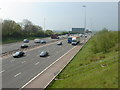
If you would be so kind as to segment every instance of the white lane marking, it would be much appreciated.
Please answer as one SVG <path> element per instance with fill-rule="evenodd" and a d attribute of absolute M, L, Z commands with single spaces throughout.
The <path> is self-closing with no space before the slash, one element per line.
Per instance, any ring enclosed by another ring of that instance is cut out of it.
<path fill-rule="evenodd" d="M 59 73 L 55 75 L 52 79 L 52 80 L 51 79 L 49 83 L 48 81 L 48 84 L 43 88 L 45 88 L 50 84 L 51 80 L 52 82 L 54 78 L 63 70 L 65 66 L 58 72 Z M 75 56 L 76 55 L 72 56 L 70 60 Z M 58 60 L 59 62 L 60 57 Z M 68 60 L 67 65 L 69 62 Z M 74 48 L 73 46 L 72 50 Z M 83 42 L 83 41 L 82 40 L 82 42 Z M 75 45 L 75 47 L 76 47 L 76 46 Z M 71 50 L 70 49 L 70 51 L 71 51 Z M 78 52 L 79 52 L 79 51 L 78 50 Z M 66 53 L 65 52 L 65 54 L 66 54 Z"/>
<path fill-rule="evenodd" d="M 38 62 L 36 63 L 34 64 L 37 65 L 40 63 Z"/>
<path fill-rule="evenodd" d="M 25 63 L 27 61 L 24 61 L 20 63 Z"/>
<path fill-rule="evenodd" d="M 2 70 L 1 72 L 0 70 L 0 73 L 6 72 L 4 71 L 6 70 Z"/>
<path fill-rule="evenodd" d="M 28 51 L 23 51 L 26 52 L 27 52 L 40 48 L 51 45 L 59 42 L 59 41 L 54 42 L 50 43 L 49 43 L 35 48 L 27 50 Z M 60 40 L 60 41 L 64 41 L 65 40 Z"/>
<path fill-rule="evenodd" d="M 55 63 L 58 61 L 64 56 L 76 47 L 77 46 L 74 47 L 67 52 L 55 61 L 47 67 L 42 71 L 29 81 L 20 88 L 23 88 L 27 86 L 27 85 L 35 79 L 41 74 L 49 68 Z"/>
<path fill-rule="evenodd" d="M 9 62 L 14 62 L 16 60 L 14 59 Z"/>
<path fill-rule="evenodd" d="M 22 51 L 27 52 L 38 49 L 39 48 L 40 48 L 54 44 L 60 41 L 54 41 L 56 42 L 51 42 L 47 44 L 40 46 L 39 46 L 35 48 L 29 49 L 25 51 L 24 50 Z M 10 55 L 4 57 L 3 58 L 8 58 L 12 56 Z M 64 40 L 59 40 L 62 41 Z M 2 59 L 2 60 L 3 60 L 4 59 Z"/>
<path fill-rule="evenodd" d="M 21 73 L 21 72 L 15 75 L 13 76 L 15 77 L 19 76 Z"/>

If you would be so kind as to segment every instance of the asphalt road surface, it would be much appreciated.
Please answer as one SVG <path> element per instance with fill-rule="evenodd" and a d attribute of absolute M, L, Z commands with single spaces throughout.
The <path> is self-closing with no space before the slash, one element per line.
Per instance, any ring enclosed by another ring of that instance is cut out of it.
<path fill-rule="evenodd" d="M 8 52 L 14 50 L 21 48 L 19 47 L 23 44 L 23 40 L 22 42 L 19 42 L 7 44 L 3 44 L 2 47 L 2 53 Z M 51 39 L 50 37 L 48 38 L 41 38 L 41 40 L 46 40 L 48 42 L 55 41 L 57 39 Z M 29 46 L 31 46 L 35 45 L 34 40 L 30 40 L 29 42 Z M 1 53 L 0 52 L 0 54 L 1 54 Z"/>
<path fill-rule="evenodd" d="M 68 51 L 74 47 L 75 46 L 71 46 L 73 45 L 67 43 L 67 40 L 63 40 L 63 44 L 62 46 L 58 46 L 56 41 L 55 43 L 54 41 L 54 43 L 47 46 L 46 46 L 39 48 L 26 52 L 26 56 L 19 58 L 13 58 L 12 56 L 7 58 L 3 58 L 2 61 L 2 71 L 0 71 L 1 74 L 2 72 L 2 87 L 5 88 L 19 88 L 21 87 L 30 80 L 36 75 L 42 71 L 56 60 Z M 49 56 L 45 57 L 40 57 L 39 54 L 42 51 L 47 51 L 49 52 Z M 83 40 L 83 38 L 80 39 Z"/>

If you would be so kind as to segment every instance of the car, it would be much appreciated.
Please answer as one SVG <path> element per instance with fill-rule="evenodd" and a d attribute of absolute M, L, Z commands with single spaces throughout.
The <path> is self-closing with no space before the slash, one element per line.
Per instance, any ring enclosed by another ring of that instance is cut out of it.
<path fill-rule="evenodd" d="M 29 40 L 28 39 L 24 39 L 23 42 L 25 43 L 29 43 Z"/>
<path fill-rule="evenodd" d="M 42 44 L 46 44 L 46 41 L 45 40 L 41 40 L 40 43 Z"/>
<path fill-rule="evenodd" d="M 24 56 L 26 54 L 22 51 L 19 51 L 13 54 L 13 56 L 14 58 L 18 58 Z"/>
<path fill-rule="evenodd" d="M 28 46 L 28 44 L 25 44 L 25 43 L 21 45 L 21 48 L 27 48 Z"/>
<path fill-rule="evenodd" d="M 42 41 L 39 39 L 34 39 L 34 43 L 40 43 Z"/>
<path fill-rule="evenodd" d="M 48 56 L 48 52 L 47 51 L 43 51 L 40 53 L 40 57 L 44 57 Z"/>
<path fill-rule="evenodd" d="M 83 37 L 83 34 L 80 34 L 80 37 Z"/>
<path fill-rule="evenodd" d="M 58 42 L 57 45 L 62 45 L 62 42 Z"/>
<path fill-rule="evenodd" d="M 87 35 L 85 35 L 85 38 L 87 38 Z"/>

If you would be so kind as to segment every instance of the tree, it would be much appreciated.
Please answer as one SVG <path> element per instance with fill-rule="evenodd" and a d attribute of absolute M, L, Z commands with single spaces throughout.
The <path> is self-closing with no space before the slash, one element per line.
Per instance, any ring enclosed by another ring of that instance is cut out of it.
<path fill-rule="evenodd" d="M 45 33 L 49 36 L 55 33 L 51 30 L 46 30 L 46 32 Z"/>
<path fill-rule="evenodd" d="M 8 37 L 13 36 L 14 38 L 14 33 L 19 32 L 20 32 L 21 28 L 21 26 L 19 24 L 12 20 L 4 20 L 2 24 L 2 33 L 3 37 L 8 36 Z"/>

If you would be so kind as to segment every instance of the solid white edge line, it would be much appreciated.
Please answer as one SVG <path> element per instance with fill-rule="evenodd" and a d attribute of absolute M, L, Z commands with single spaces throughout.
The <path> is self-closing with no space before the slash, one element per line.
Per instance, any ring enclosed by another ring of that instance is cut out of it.
<path fill-rule="evenodd" d="M 21 90 L 22 89 L 30 83 L 35 79 L 41 74 L 45 71 L 55 63 L 58 61 L 60 60 L 58 59 L 60 59 L 72 50 L 77 46 L 75 46 L 67 52 L 55 61 L 42 71 L 29 81 L 25 84 L 18 90 Z M 82 40 L 82 42 L 83 42 L 83 41 Z"/>
<path fill-rule="evenodd" d="M 58 59 L 60 59 L 72 50 L 77 46 L 75 46 L 67 52 L 55 61 L 42 71 L 29 81 L 25 84 L 18 90 L 21 90 L 22 89 L 30 83 L 35 79 L 41 74 L 45 71 L 55 63 L 58 61 L 60 60 Z M 83 42 L 83 41 L 82 40 L 82 42 Z"/>
<path fill-rule="evenodd" d="M 73 56 L 72 56 L 65 66 L 64 65 L 62 69 L 60 69 L 60 70 L 48 83 L 44 88 L 46 88 L 53 80 L 61 71 L 65 68 L 75 55 Z M 83 40 L 81 43 L 84 42 Z M 83 46 L 82 45 L 82 47 L 83 47 Z M 78 50 L 78 52 L 79 52 L 79 51 Z"/>
<path fill-rule="evenodd" d="M 35 79 L 46 70 L 52 66 L 52 65 L 58 61 L 60 60 L 58 59 L 60 59 L 72 50 L 77 46 L 75 46 L 67 52 L 55 61 L 42 71 L 29 81 L 21 87 L 22 88 L 18 90 L 20 90 L 26 86 L 30 83 Z"/>

